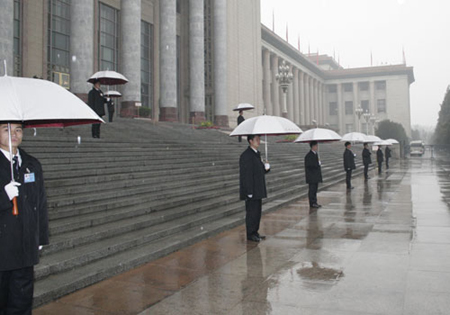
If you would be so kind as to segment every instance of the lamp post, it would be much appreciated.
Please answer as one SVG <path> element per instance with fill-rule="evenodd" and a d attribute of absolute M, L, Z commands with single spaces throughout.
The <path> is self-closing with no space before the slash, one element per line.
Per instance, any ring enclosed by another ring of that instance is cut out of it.
<path fill-rule="evenodd" d="M 287 117 L 287 90 L 293 79 L 293 75 L 290 71 L 290 67 L 288 66 L 284 60 L 283 60 L 282 64 L 279 67 L 279 72 L 280 73 L 276 74 L 276 79 L 279 83 L 282 89 L 283 93 L 283 104 L 282 117 L 288 118 Z"/>
<path fill-rule="evenodd" d="M 372 134 L 375 135 L 375 125 L 377 121 L 377 117 L 376 116 L 372 114 L 370 117 L 370 122 L 372 126 Z"/>
<path fill-rule="evenodd" d="M 369 123 L 371 115 L 367 109 L 366 111 L 363 115 L 364 120 L 365 118 L 366 124 L 366 135 L 368 135 L 369 131 Z"/>
<path fill-rule="evenodd" d="M 358 130 L 360 133 L 361 129 L 361 124 L 360 120 L 362 115 L 363 115 L 363 110 L 360 105 L 359 107 L 355 109 L 355 113 L 358 118 Z"/>
<path fill-rule="evenodd" d="M 316 127 L 317 128 L 318 128 L 318 124 L 316 120 L 312 120 L 312 122 Z"/>

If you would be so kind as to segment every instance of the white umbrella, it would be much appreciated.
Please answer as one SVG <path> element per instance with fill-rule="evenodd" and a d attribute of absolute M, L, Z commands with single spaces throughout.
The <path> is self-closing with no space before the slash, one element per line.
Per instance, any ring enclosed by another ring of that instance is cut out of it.
<path fill-rule="evenodd" d="M 385 140 L 381 140 L 383 141 L 376 142 L 372 145 L 379 146 L 390 146 L 393 144 Z"/>
<path fill-rule="evenodd" d="M 125 76 L 115 71 L 107 70 L 103 70 L 105 71 L 99 71 L 92 75 L 87 81 L 87 82 L 92 83 L 96 83 L 94 82 L 98 80 L 102 85 L 120 85 L 125 84 L 129 81 L 128 80 Z"/>
<path fill-rule="evenodd" d="M 348 133 L 342 136 L 341 141 L 346 141 L 356 143 L 365 143 L 367 139 L 367 137 L 365 134 L 357 132 L 350 132 L 352 133 Z"/>
<path fill-rule="evenodd" d="M 50 81 L 28 78 L 9 77 L 9 76 L 0 77 L 0 122 L 8 123 L 11 175 L 12 181 L 14 180 L 13 171 L 13 158 L 11 140 L 11 123 L 21 123 L 28 127 L 64 127 L 66 126 L 104 122 L 95 112 L 80 99 L 62 87 Z M 14 199 L 13 215 L 18 215 L 16 199 Z"/>
<path fill-rule="evenodd" d="M 388 140 L 384 140 L 392 144 L 399 144 L 399 142 L 395 139 L 386 139 Z"/>
<path fill-rule="evenodd" d="M 367 137 L 366 135 L 367 139 L 366 142 L 369 143 L 379 142 L 383 140 L 382 139 L 376 136 L 372 135 L 368 135 Z"/>
<path fill-rule="evenodd" d="M 240 103 L 237 107 L 232 110 L 235 111 L 241 111 L 250 110 L 254 109 L 254 106 L 248 103 Z"/>
<path fill-rule="evenodd" d="M 268 157 L 267 144 L 267 136 L 277 135 L 299 134 L 303 132 L 296 124 L 286 118 L 275 116 L 264 115 L 250 118 L 246 120 L 236 127 L 230 135 L 231 136 L 263 135 L 265 136 L 265 145 L 266 161 Z"/>
<path fill-rule="evenodd" d="M 328 142 L 337 141 L 341 140 L 342 137 L 338 134 L 332 130 L 323 128 L 313 128 L 306 131 L 299 136 L 294 142 L 299 143 L 304 143 L 313 141 L 322 142 Z"/>
<path fill-rule="evenodd" d="M 116 91 L 108 91 L 103 94 L 107 97 L 113 98 L 117 98 L 122 97 L 122 94 L 120 92 Z"/>

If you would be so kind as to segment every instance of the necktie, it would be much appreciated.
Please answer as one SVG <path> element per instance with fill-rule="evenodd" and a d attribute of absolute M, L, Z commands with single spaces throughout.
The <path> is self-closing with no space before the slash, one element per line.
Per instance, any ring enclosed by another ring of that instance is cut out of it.
<path fill-rule="evenodd" d="M 15 156 L 13 158 L 14 166 L 13 164 L 14 177 L 15 181 L 18 181 L 19 179 L 19 163 L 18 158 L 19 157 Z"/>

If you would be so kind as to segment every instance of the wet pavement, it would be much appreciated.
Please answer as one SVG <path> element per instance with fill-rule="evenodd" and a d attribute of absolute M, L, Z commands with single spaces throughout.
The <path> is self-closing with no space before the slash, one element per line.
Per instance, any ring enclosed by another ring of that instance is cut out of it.
<path fill-rule="evenodd" d="M 150 315 L 193 314 L 303 314 L 307 315 L 398 314 L 450 314 L 450 164 L 440 163 L 423 157 L 395 164 L 389 171 L 379 176 L 374 175 L 366 184 L 360 177 L 353 179 L 354 190 L 347 194 L 344 183 L 319 192 L 319 201 L 324 207 L 311 214 L 306 200 L 302 200 L 280 210 L 263 216 L 260 233 L 268 236 L 266 240 L 258 244 L 245 242 L 245 227 L 240 226 L 163 258 L 69 295 L 36 310 L 33 314 L 131 314 Z"/>

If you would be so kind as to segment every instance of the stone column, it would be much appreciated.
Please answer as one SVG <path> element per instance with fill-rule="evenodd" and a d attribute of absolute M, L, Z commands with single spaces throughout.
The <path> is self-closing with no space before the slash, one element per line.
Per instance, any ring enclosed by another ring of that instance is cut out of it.
<path fill-rule="evenodd" d="M 374 81 L 370 81 L 369 83 L 370 99 L 369 109 L 371 114 L 375 114 L 376 110 L 375 97 L 375 83 Z"/>
<path fill-rule="evenodd" d="M 177 66 L 176 43 L 176 0 L 165 0 L 160 2 L 160 116 L 159 121 L 178 121 L 177 94 Z M 140 14 L 139 17 L 135 17 L 140 19 Z"/>
<path fill-rule="evenodd" d="M 227 87 L 227 0 L 214 0 L 214 71 L 215 105 L 215 124 L 219 126 L 229 126 L 228 115 L 227 92 L 228 92 Z"/>
<path fill-rule="evenodd" d="M 361 122 L 356 114 L 356 110 L 360 105 L 358 101 L 357 91 L 358 86 L 357 82 L 353 82 L 353 99 L 354 115 L 355 129 L 357 132 L 361 132 Z"/>
<path fill-rule="evenodd" d="M 265 110 L 265 114 L 269 115 L 273 115 L 273 111 L 272 107 L 271 96 L 270 81 L 271 83 L 270 62 L 270 53 L 267 49 L 263 49 L 263 75 L 264 83 L 263 88 L 264 102 Z"/>
<path fill-rule="evenodd" d="M 13 35 L 14 27 L 14 0 L 0 0 L 0 61 L 1 61 L 0 68 L 0 75 L 3 75 L 5 70 L 4 67 L 4 60 L 6 60 L 7 74 L 11 76 L 14 74 L 14 33 Z"/>
<path fill-rule="evenodd" d="M 140 17 L 141 13 L 141 0 L 121 0 L 121 37 L 122 41 L 121 58 L 121 67 L 123 75 L 130 81 L 122 87 L 123 96 L 121 100 L 121 113 L 131 113 L 137 111 L 136 104 L 137 102 L 141 102 L 141 64 L 140 60 L 141 56 L 141 19 L 135 17 Z"/>
<path fill-rule="evenodd" d="M 317 91 L 317 85 L 318 81 L 315 79 L 313 79 L 313 100 L 312 105 L 313 103 L 313 109 L 312 113 L 313 113 L 312 118 L 314 121 L 315 119 L 318 124 L 319 119 L 318 114 L 318 108 Z"/>
<path fill-rule="evenodd" d="M 309 114 L 310 112 L 309 119 L 309 124 L 312 125 L 313 125 L 312 121 L 314 118 L 314 80 L 311 76 L 310 78 L 309 91 L 309 98 L 310 96 L 309 103 Z"/>
<path fill-rule="evenodd" d="M 92 87 L 91 84 L 86 83 L 88 79 L 94 72 L 94 3 L 90 0 L 81 0 L 77 1 L 72 1 L 70 10 L 71 18 L 70 49 L 72 57 L 71 62 L 71 91 L 83 100 L 87 102 L 87 94 Z"/>
<path fill-rule="evenodd" d="M 318 123 L 322 125 L 324 124 L 323 113 L 322 95 L 322 88 L 323 86 L 321 82 L 319 80 L 318 83 L 318 119 Z"/>
<path fill-rule="evenodd" d="M 280 104 L 279 99 L 280 101 L 279 92 L 279 86 L 278 82 L 275 77 L 278 72 L 278 60 L 279 62 L 278 56 L 274 55 L 273 53 L 271 57 L 272 59 L 272 71 L 271 76 L 272 82 L 273 108 L 272 115 L 276 116 L 280 116 Z"/>
<path fill-rule="evenodd" d="M 288 113 L 287 114 L 287 118 L 292 121 L 293 121 L 294 113 L 293 115 L 294 101 L 294 92 L 295 86 L 292 81 L 289 86 L 288 89 L 287 94 L 288 100 L 287 105 L 287 109 Z M 290 68 L 293 70 L 291 70 L 294 76 L 294 71 L 295 71 L 293 67 Z"/>
<path fill-rule="evenodd" d="M 339 83 L 337 85 L 337 106 L 338 110 L 339 132 L 340 134 L 344 134 L 345 132 L 345 122 L 344 124 L 345 114 L 343 109 L 342 90 L 342 85 L 343 84 Z"/>
<path fill-rule="evenodd" d="M 293 119 L 292 119 L 296 124 L 300 124 L 299 117 L 299 70 L 296 68 L 294 68 L 293 75 Z"/>
<path fill-rule="evenodd" d="M 306 124 L 305 123 L 305 98 L 304 79 L 305 73 L 302 71 L 298 71 L 300 72 L 299 83 L 300 92 L 299 99 L 300 100 L 299 105 L 299 109 L 300 119 L 299 123 L 302 125 Z"/>
<path fill-rule="evenodd" d="M 189 43 L 190 73 L 190 119 L 192 123 L 196 124 L 205 120 L 205 95 L 204 72 L 204 0 L 189 0 L 189 33 L 190 39 Z"/>
<path fill-rule="evenodd" d="M 305 125 L 309 125 L 311 124 L 310 117 L 310 78 L 306 73 L 305 76 L 305 112 L 304 123 Z"/>

